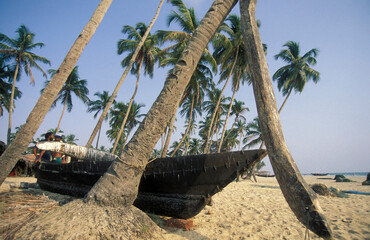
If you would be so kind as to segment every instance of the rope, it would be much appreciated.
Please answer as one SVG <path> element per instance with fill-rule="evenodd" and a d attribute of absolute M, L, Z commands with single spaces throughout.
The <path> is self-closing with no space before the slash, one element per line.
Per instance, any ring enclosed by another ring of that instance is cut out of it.
<path fill-rule="evenodd" d="M 306 227 L 305 236 L 305 240 L 309 240 L 310 239 L 309 234 L 309 224 L 310 216 L 310 212 L 308 207 L 306 207 L 307 218 Z"/>

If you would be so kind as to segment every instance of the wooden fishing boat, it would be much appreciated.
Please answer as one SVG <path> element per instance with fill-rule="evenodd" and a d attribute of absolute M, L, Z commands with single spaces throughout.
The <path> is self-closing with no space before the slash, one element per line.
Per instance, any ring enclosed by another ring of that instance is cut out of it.
<path fill-rule="evenodd" d="M 326 176 L 330 173 L 311 173 L 311 175 L 316 176 Z"/>
<path fill-rule="evenodd" d="M 154 160 L 147 165 L 140 183 L 138 197 L 133 204 L 144 211 L 151 212 L 160 215 L 185 219 L 190 218 L 198 214 L 210 200 L 211 196 L 220 191 L 231 182 L 236 179 L 237 175 L 244 171 L 248 170 L 254 163 L 262 159 L 266 156 L 266 150 L 250 150 L 244 151 L 186 156 L 179 157 L 159 158 Z M 37 172 L 37 180 L 41 188 L 47 190 L 79 197 L 83 197 L 106 171 L 111 164 L 113 160 L 103 161 L 77 161 L 66 164 L 50 163 L 41 163 Z"/>

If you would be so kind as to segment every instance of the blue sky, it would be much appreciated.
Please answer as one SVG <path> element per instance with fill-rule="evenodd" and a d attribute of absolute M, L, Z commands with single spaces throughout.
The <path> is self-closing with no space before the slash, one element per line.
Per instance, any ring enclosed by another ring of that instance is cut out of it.
<path fill-rule="evenodd" d="M 296 163 L 303 173 L 318 172 L 370 171 L 370 125 L 370 44 L 370 33 L 369 29 L 370 17 L 370 2 L 366 0 L 351 1 L 347 0 L 307 1 L 285 0 L 278 1 L 265 0 L 258 2 L 256 16 L 262 23 L 260 30 L 262 41 L 268 45 L 267 61 L 271 75 L 285 63 L 272 57 L 282 49 L 282 45 L 291 40 L 299 42 L 303 54 L 312 48 L 319 48 L 318 64 L 314 68 L 322 74 L 318 85 L 308 82 L 302 94 L 293 94 L 280 115 L 286 141 Z M 40 0 L 36 1 L 22 0 L 1 0 L 0 5 L 0 32 L 14 38 L 16 29 L 23 23 L 36 34 L 35 41 L 45 43 L 45 47 L 34 52 L 51 60 L 52 66 L 43 65 L 44 69 L 57 69 L 69 49 L 80 32 L 91 16 L 99 1 L 95 0 L 73 0 L 58 1 Z M 139 0 L 135 1 L 121 1 L 115 0 L 93 38 L 85 49 L 78 62 L 80 78 L 87 80 L 91 99 L 95 92 L 106 90 L 111 93 L 123 71 L 120 65 L 123 56 L 116 55 L 116 43 L 125 36 L 121 33 L 122 25 L 134 25 L 139 22 L 149 23 L 157 7 L 158 1 Z M 86 107 L 75 98 L 72 112 L 64 114 L 61 127 L 65 134 L 75 133 L 79 144 L 84 145 L 96 123 L 92 114 L 86 113 Z M 22 98 L 16 102 L 16 108 L 13 117 L 13 128 L 24 123 L 38 98 L 45 79 L 34 69 L 35 86 L 29 85 L 29 78 L 23 75 L 17 86 L 23 93 Z M 153 80 L 142 75 L 136 101 L 146 104 L 145 113 L 162 89 L 167 69 L 155 69 Z M 251 111 L 246 116 L 249 122 L 256 116 L 255 104 L 251 86 L 243 86 L 235 97 L 239 100 L 244 101 Z M 50 128 L 55 128 L 63 107 L 59 105 L 48 113 L 35 137 L 37 137 Z M 136 78 L 129 74 L 120 90 L 117 100 L 127 102 L 131 98 Z M 195 8 L 198 18 L 201 19 L 211 4 L 212 0 L 185 0 L 186 6 Z M 176 29 L 175 23 L 167 28 L 166 19 L 172 8 L 169 3 L 165 3 L 152 33 L 160 29 Z M 0 140 L 5 141 L 8 118 L 6 113 L 0 119 Z M 173 139 L 178 140 L 183 129 L 183 121 L 179 119 Z M 282 94 L 275 89 L 277 103 L 279 107 L 283 100 Z M 101 143 L 107 147 L 112 146 L 104 136 Z M 239 14 L 238 5 L 232 12 Z M 102 129 L 104 133 L 108 127 L 107 122 Z"/>

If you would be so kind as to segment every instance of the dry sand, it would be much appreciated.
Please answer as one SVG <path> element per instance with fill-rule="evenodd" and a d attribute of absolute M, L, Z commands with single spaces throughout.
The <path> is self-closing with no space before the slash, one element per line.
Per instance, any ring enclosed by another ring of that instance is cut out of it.
<path fill-rule="evenodd" d="M 194 228 L 190 231 L 184 231 L 180 229 L 170 228 L 164 226 L 165 218 L 151 215 L 151 216 L 164 231 L 163 235 L 164 239 L 257 239 L 305 239 L 305 228 L 296 218 L 290 209 L 283 196 L 279 188 L 275 178 L 263 178 L 259 177 L 257 183 L 249 181 L 234 182 L 227 186 L 224 190 L 213 197 L 214 202 L 213 206 L 208 206 L 197 215 L 194 219 Z M 335 238 L 338 239 L 370 239 L 370 195 L 365 195 L 349 194 L 349 198 L 340 198 L 319 196 L 320 204 L 331 227 Z M 338 183 L 334 181 L 332 177 L 325 177 L 303 176 L 309 184 L 322 183 L 329 187 L 338 188 L 342 190 L 348 190 L 366 192 L 370 192 L 370 186 L 364 186 L 360 184 L 367 177 L 354 177 L 348 176 L 353 182 Z M 15 182 L 30 181 L 35 181 L 35 178 L 7 178 L 6 183 L 0 187 L 0 192 L 9 191 L 9 186 Z M 320 239 L 314 233 L 310 232 L 309 239 Z"/>

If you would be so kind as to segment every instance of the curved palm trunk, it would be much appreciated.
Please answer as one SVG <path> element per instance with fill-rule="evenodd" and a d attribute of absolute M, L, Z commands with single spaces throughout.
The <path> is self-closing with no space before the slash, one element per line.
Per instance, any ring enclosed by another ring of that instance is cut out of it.
<path fill-rule="evenodd" d="M 170 122 L 170 124 L 166 139 L 161 155 L 162 158 L 166 156 L 167 154 L 168 149 L 172 134 L 175 121 L 176 117 L 177 108 L 176 106 L 174 113 L 172 115 Z"/>
<path fill-rule="evenodd" d="M 7 139 L 7 145 L 11 144 L 10 143 L 10 139 L 12 123 L 12 117 L 14 101 L 15 87 L 16 79 L 18 74 L 19 68 L 19 63 L 17 60 L 17 63 L 15 71 L 13 78 L 12 88 L 10 100 L 9 111 L 9 120 L 8 124 Z"/>
<path fill-rule="evenodd" d="M 289 205 L 301 223 L 307 224 L 310 229 L 321 237 L 329 239 L 333 238 L 329 225 L 323 214 L 323 211 L 319 205 L 317 197 L 313 191 L 307 184 L 301 175 L 291 155 L 285 142 L 277 108 L 276 101 L 261 40 L 255 18 L 255 14 L 256 0 L 240 0 L 240 10 L 243 36 L 246 46 L 248 59 L 250 59 L 250 64 L 253 82 L 253 86 L 261 129 L 263 135 L 270 160 L 283 194 Z"/>
<path fill-rule="evenodd" d="M 193 110 L 194 108 L 194 101 L 195 95 L 193 95 L 191 107 L 190 113 L 188 126 L 182 138 L 171 155 L 172 158 L 176 153 L 180 147 L 183 141 L 185 140 L 191 126 Z"/>
<path fill-rule="evenodd" d="M 221 137 L 221 139 L 219 145 L 218 150 L 217 152 L 219 153 L 221 149 L 225 133 L 229 117 L 230 117 L 230 115 L 232 107 L 236 92 L 237 87 L 236 87 L 233 92 L 232 98 L 230 103 L 226 119 L 225 120 L 223 131 Z M 231 128 L 230 132 L 231 132 L 232 128 Z M 227 136 L 228 137 L 230 133 Z"/>
<path fill-rule="evenodd" d="M 285 105 L 285 104 L 287 101 L 291 93 L 292 93 L 293 87 L 289 90 L 289 92 L 285 99 L 283 103 L 278 111 L 279 115 L 280 114 L 282 110 Z"/>
<path fill-rule="evenodd" d="M 131 109 L 133 101 L 136 95 L 138 88 L 139 81 L 141 69 L 143 61 L 142 58 L 139 63 L 138 71 L 137 75 L 137 79 L 135 89 L 133 94 L 130 100 L 125 116 L 121 125 L 121 127 L 116 138 L 116 140 L 114 146 L 112 150 L 113 155 L 114 154 L 117 147 L 119 141 L 123 132 L 125 126 Z"/>
<path fill-rule="evenodd" d="M 59 131 L 59 130 L 62 118 L 64 114 L 66 107 L 67 104 L 68 92 L 65 98 L 65 101 L 63 109 L 59 120 L 58 123 L 56 130 L 56 135 Z"/>
<path fill-rule="evenodd" d="M 69 75 L 72 71 L 83 50 L 95 32 L 112 2 L 112 0 L 102 0 L 93 14 L 91 18 L 82 31 L 67 54 L 59 68 L 57 73 L 53 77 L 48 85 L 44 90 L 33 109 L 29 115 L 25 123 L 21 128 L 13 142 L 8 147 L 4 153 L 0 157 L 0 165 L 2 166 L 0 169 L 0 185 L 4 181 L 14 166 L 24 150 L 26 149 L 50 108 L 55 98 L 63 86 Z"/>
<path fill-rule="evenodd" d="M 228 76 L 227 81 L 226 81 L 224 86 L 219 97 L 218 101 L 216 105 L 215 111 L 213 112 L 211 120 L 209 129 L 207 133 L 206 143 L 205 144 L 204 153 L 208 153 L 210 146 L 212 142 L 212 140 L 210 144 L 208 144 L 208 139 L 209 141 L 210 136 L 213 126 L 213 125 L 217 110 L 220 104 L 223 94 L 230 79 L 233 71 L 235 67 L 238 57 L 238 49 L 240 48 L 237 48 L 237 54 L 231 70 Z"/>
<path fill-rule="evenodd" d="M 96 125 L 87 143 L 86 144 L 87 147 L 91 145 L 98 131 L 98 130 L 101 126 L 113 102 L 116 97 L 119 90 L 121 86 L 129 72 L 137 57 L 140 50 L 141 49 L 155 22 L 158 17 L 161 8 L 165 0 L 161 0 L 157 9 L 155 15 L 149 25 L 144 35 L 140 41 L 131 59 L 129 64 L 122 75 L 115 88 L 113 92 Z"/>
<path fill-rule="evenodd" d="M 98 132 L 98 133 L 96 145 L 96 149 L 98 149 L 98 145 L 100 137 L 101 131 L 101 125 Z"/>
<path fill-rule="evenodd" d="M 143 171 L 147 163 L 151 153 L 164 130 L 171 116 L 174 112 L 178 105 L 179 99 L 189 82 L 203 51 L 221 23 L 222 23 L 232 8 L 237 2 L 237 0 L 215 0 L 210 9 L 200 23 L 193 36 L 182 53 L 174 69 L 173 73 L 167 77 L 164 87 L 134 135 L 126 146 L 119 159 L 115 160 L 101 179 L 100 178 L 84 199 L 85 202 L 97 203 L 101 205 L 116 206 L 131 206 L 137 196 L 138 188 Z"/>

